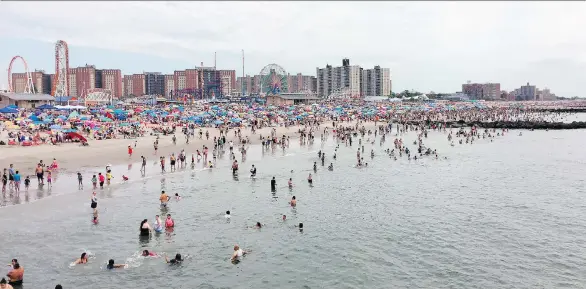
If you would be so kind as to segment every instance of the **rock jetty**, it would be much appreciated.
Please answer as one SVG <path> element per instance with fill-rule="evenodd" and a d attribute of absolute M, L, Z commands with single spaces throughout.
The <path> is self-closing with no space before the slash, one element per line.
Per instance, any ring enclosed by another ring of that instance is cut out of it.
<path fill-rule="evenodd" d="M 575 121 L 570 123 L 556 122 L 548 122 L 526 121 L 506 121 L 484 122 L 475 121 L 473 122 L 468 122 L 462 120 L 458 121 L 450 121 L 444 123 L 449 127 L 470 127 L 474 126 L 482 128 L 509 129 L 526 129 L 533 130 L 531 129 L 540 130 L 555 130 L 578 129 L 586 129 L 586 122 L 580 121 L 579 122 Z M 420 124 L 420 122 L 410 121 L 409 124 Z M 428 122 L 429 125 L 433 124 L 433 122 Z"/>

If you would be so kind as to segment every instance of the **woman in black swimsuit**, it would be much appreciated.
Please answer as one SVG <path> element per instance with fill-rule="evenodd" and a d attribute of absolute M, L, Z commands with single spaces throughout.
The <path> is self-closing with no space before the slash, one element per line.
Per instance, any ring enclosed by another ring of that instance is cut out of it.
<path fill-rule="evenodd" d="M 141 222 L 139 229 L 140 229 L 140 236 L 146 237 L 144 236 L 147 236 L 147 238 L 150 234 L 152 230 L 152 229 L 148 223 L 148 221 L 149 220 L 145 219 Z"/>

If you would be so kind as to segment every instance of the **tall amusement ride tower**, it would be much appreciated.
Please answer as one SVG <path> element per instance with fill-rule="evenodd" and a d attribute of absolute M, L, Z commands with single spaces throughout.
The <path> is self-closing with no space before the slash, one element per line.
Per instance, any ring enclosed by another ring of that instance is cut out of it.
<path fill-rule="evenodd" d="M 51 94 L 55 97 L 60 97 L 69 96 L 69 80 L 68 73 L 69 71 L 68 46 L 66 42 L 62 40 L 58 40 L 55 45 L 55 81 L 54 81 Z"/>

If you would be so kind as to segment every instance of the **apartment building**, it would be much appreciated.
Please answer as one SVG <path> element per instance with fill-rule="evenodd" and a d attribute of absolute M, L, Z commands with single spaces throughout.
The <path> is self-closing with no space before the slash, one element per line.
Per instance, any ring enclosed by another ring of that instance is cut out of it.
<path fill-rule="evenodd" d="M 472 83 L 468 82 L 468 83 L 462 85 L 462 93 L 463 93 L 473 100 L 497 100 L 501 98 L 501 94 L 500 83 Z"/>

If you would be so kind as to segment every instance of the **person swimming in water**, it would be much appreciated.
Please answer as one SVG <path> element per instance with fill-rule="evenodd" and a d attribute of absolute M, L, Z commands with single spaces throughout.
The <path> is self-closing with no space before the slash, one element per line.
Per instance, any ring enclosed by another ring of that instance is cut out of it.
<path fill-rule="evenodd" d="M 294 227 L 297 227 L 298 228 L 301 233 L 303 230 L 303 226 L 304 228 L 303 223 L 299 223 L 299 224 Z"/>
<path fill-rule="evenodd" d="M 288 182 L 288 186 L 290 190 L 291 188 L 292 190 L 293 186 L 292 178 L 289 178 Z"/>
<path fill-rule="evenodd" d="M 256 165 L 252 165 L 252 167 L 250 171 L 251 175 L 251 177 L 255 177 L 256 175 L 257 170 L 255 166 Z"/>
<path fill-rule="evenodd" d="M 225 219 L 228 220 L 232 219 L 231 218 L 231 215 L 229 210 L 227 211 L 226 211 L 225 215 Z"/>
<path fill-rule="evenodd" d="M 333 171 L 333 163 L 330 163 L 329 167 L 328 165 L 328 170 L 331 171 Z"/>
<path fill-rule="evenodd" d="M 142 256 L 147 257 L 156 257 L 157 255 L 156 253 L 148 250 L 143 250 L 142 255 Z"/>
<path fill-rule="evenodd" d="M 85 252 L 81 254 L 80 258 L 75 261 L 74 263 L 75 265 L 82 264 L 86 264 L 88 261 L 87 252 L 86 254 Z"/>
<path fill-rule="evenodd" d="M 177 253 L 174 259 L 169 259 L 167 255 L 165 255 L 165 262 L 169 264 L 170 265 L 180 265 L 184 260 L 181 255 L 182 254 Z"/>
<path fill-rule="evenodd" d="M 127 266 L 127 264 L 115 264 L 115 261 L 112 259 L 110 259 L 107 264 L 106 268 L 110 270 L 117 268 L 123 268 Z"/>
<path fill-rule="evenodd" d="M 313 175 L 309 174 L 308 179 L 307 179 L 309 184 L 311 185 L 313 183 L 312 176 Z"/>
<path fill-rule="evenodd" d="M 175 193 L 175 198 L 177 201 L 181 199 L 181 198 L 178 193 Z"/>

